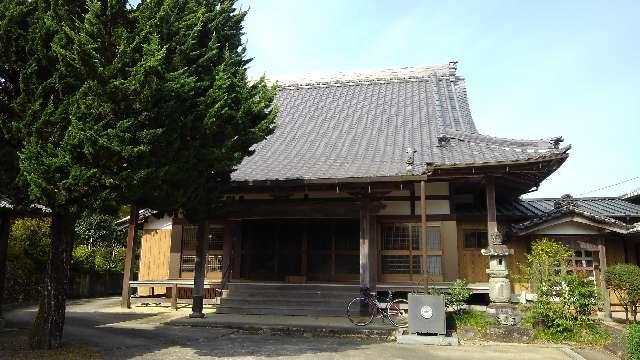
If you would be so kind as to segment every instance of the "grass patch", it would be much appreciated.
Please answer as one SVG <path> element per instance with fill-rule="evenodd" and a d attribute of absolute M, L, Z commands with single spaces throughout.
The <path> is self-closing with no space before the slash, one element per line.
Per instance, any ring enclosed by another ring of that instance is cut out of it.
<path fill-rule="evenodd" d="M 497 320 L 494 316 L 489 316 L 484 312 L 473 310 L 465 309 L 453 314 L 456 326 L 457 327 L 462 327 L 464 326 L 473 328 L 483 333 L 487 331 L 490 326 L 497 325 Z"/>
<path fill-rule="evenodd" d="M 534 340 L 540 342 L 563 343 L 573 343 L 601 347 L 606 343 L 611 340 L 611 334 L 606 330 L 597 324 L 595 323 L 577 327 L 573 331 L 558 332 L 543 328 L 534 330 Z"/>

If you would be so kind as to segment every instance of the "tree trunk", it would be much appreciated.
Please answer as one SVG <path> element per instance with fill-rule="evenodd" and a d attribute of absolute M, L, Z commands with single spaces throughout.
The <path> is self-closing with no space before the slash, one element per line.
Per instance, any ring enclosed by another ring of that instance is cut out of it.
<path fill-rule="evenodd" d="M 192 310 L 190 317 L 197 318 L 204 318 L 205 316 L 203 312 L 204 288 L 204 282 L 206 271 L 206 259 L 208 243 L 208 222 L 205 220 L 199 223 L 198 229 L 196 251 L 196 257 L 194 279 Z"/>
<path fill-rule="evenodd" d="M 74 240 L 74 229 L 77 218 L 71 214 L 53 211 L 51 222 L 51 244 L 47 267 L 42 288 L 38 312 L 34 321 L 30 341 L 32 349 L 47 349 L 56 348 L 61 345 L 65 318 L 65 311 L 66 293 L 69 281 L 71 259 Z"/>
<path fill-rule="evenodd" d="M 0 210 L 0 329 L 2 329 L 4 325 L 2 308 L 4 297 L 4 290 L 6 269 L 6 265 L 8 246 L 8 241 L 10 230 L 10 225 L 11 217 L 9 211 L 4 211 Z"/>
<path fill-rule="evenodd" d="M 130 210 L 128 228 L 124 269 L 121 297 L 121 308 L 130 308 L 130 289 L 129 284 L 131 273 L 131 268 L 133 253 L 133 246 L 137 228 L 138 212 L 137 206 L 131 204 Z"/>

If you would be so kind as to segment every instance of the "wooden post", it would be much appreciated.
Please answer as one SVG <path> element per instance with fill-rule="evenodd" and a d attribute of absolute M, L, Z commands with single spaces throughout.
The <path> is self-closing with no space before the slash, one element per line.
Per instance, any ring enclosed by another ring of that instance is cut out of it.
<path fill-rule="evenodd" d="M 206 316 L 203 312 L 204 288 L 204 283 L 206 272 L 207 253 L 208 241 L 208 220 L 203 220 L 199 222 L 197 233 L 196 258 L 194 273 L 194 286 L 192 296 L 192 312 L 189 316 L 192 318 L 203 318 Z"/>
<path fill-rule="evenodd" d="M 178 288 L 177 283 L 173 283 L 175 284 L 172 284 L 171 306 L 174 310 L 177 310 L 178 308 L 177 302 L 178 294 Z"/>
<path fill-rule="evenodd" d="M 360 289 L 370 289 L 369 245 L 369 231 L 370 233 L 369 224 L 370 219 L 369 212 L 369 199 L 364 197 L 361 199 L 360 210 L 360 251 L 359 255 L 360 261 Z"/>
<path fill-rule="evenodd" d="M 236 220 L 232 222 L 232 254 L 233 258 L 231 278 L 233 279 L 241 277 L 242 267 L 241 269 L 242 257 L 242 224 L 240 220 Z"/>
<path fill-rule="evenodd" d="M 495 178 L 492 176 L 488 176 L 486 179 L 486 191 L 487 213 L 487 231 L 488 241 L 490 242 L 492 234 L 495 234 L 497 231 L 496 208 L 495 195 Z"/>
<path fill-rule="evenodd" d="M 309 224 L 305 222 L 302 236 L 301 259 L 301 275 L 305 277 L 305 281 L 306 283 L 306 278 L 308 274 L 308 232 Z"/>
<path fill-rule="evenodd" d="M 611 317 L 611 309 L 609 293 L 607 289 L 605 274 L 607 269 L 606 256 L 606 252 L 605 245 L 603 239 L 599 239 L 598 246 L 599 257 L 600 269 L 600 282 L 604 297 L 604 314 L 605 318 L 610 319 Z"/>
<path fill-rule="evenodd" d="M 233 254 L 234 229 L 235 223 L 232 221 L 225 222 L 224 235 L 223 246 L 222 269 L 222 277 L 221 288 L 226 289 L 227 285 L 231 278 L 231 273 L 230 273 L 233 262 L 232 258 Z"/>
<path fill-rule="evenodd" d="M 170 245 L 169 266 L 169 279 L 176 279 L 180 278 L 180 270 L 182 245 L 183 229 L 183 224 L 172 224 Z"/>
<path fill-rule="evenodd" d="M 130 308 L 130 289 L 129 285 L 131 273 L 131 266 L 133 254 L 133 245 L 136 232 L 138 216 L 138 209 L 136 205 L 131 205 L 130 208 L 126 249 L 124 269 L 123 279 L 122 283 L 121 304 L 121 308 Z"/>
<path fill-rule="evenodd" d="M 421 228 L 420 245 L 422 253 L 421 270 L 423 277 L 428 278 L 428 268 L 426 252 L 427 233 L 426 216 L 427 207 L 426 204 L 426 181 L 422 180 L 420 183 L 420 191 L 421 223 Z M 412 246 L 412 244 L 409 245 Z"/>

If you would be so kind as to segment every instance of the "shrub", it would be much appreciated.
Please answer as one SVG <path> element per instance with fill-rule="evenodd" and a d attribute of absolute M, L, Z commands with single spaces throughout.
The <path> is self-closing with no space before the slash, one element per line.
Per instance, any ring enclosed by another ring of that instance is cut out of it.
<path fill-rule="evenodd" d="M 7 303 L 19 303 L 39 298 L 39 289 L 46 266 L 50 241 L 49 232 L 49 219 L 42 219 L 18 218 L 12 222 L 9 236 L 4 296 Z"/>
<path fill-rule="evenodd" d="M 640 302 L 640 267 L 629 264 L 619 264 L 607 268 L 605 275 L 606 283 L 608 288 L 611 289 L 624 309 L 626 319 L 628 322 L 630 312 L 634 321 L 637 320 L 638 303 Z"/>
<path fill-rule="evenodd" d="M 520 281 L 533 285 L 535 291 L 539 291 L 536 287 L 554 287 L 558 286 L 561 279 L 559 276 L 566 274 L 571 267 L 571 263 L 573 255 L 573 251 L 563 244 L 548 238 L 543 238 L 533 242 L 531 250 L 526 256 L 526 263 L 519 264 L 520 274 L 514 277 Z"/>
<path fill-rule="evenodd" d="M 457 279 L 449 288 L 447 293 L 445 295 L 445 304 L 447 308 L 451 308 L 456 312 L 460 312 L 460 311 L 472 293 L 471 289 L 469 289 L 467 282 L 463 279 Z"/>
<path fill-rule="evenodd" d="M 485 312 L 466 309 L 454 314 L 455 323 L 457 327 L 467 326 L 475 329 L 483 333 L 487 330 L 489 326 L 497 325 L 497 319 L 493 316 L 488 316 Z"/>
<path fill-rule="evenodd" d="M 633 360 L 640 360 L 640 324 L 631 324 L 628 328 L 625 340 L 625 347 L 626 359 Z"/>
<path fill-rule="evenodd" d="M 533 243 L 531 251 L 527 256 L 527 262 L 520 265 L 523 276 L 531 282 L 537 293 L 537 299 L 531 307 L 526 320 L 534 325 L 538 337 L 550 341 L 572 341 L 581 342 L 587 339 L 598 343 L 607 336 L 598 325 L 593 316 L 597 310 L 601 299 L 600 292 L 594 281 L 588 278 L 582 273 L 571 274 L 569 270 L 573 251 L 561 243 L 548 239 L 543 239 Z"/>

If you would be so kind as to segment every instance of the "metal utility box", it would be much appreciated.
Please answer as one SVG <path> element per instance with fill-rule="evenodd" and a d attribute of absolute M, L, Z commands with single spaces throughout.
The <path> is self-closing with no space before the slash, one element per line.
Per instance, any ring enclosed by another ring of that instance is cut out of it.
<path fill-rule="evenodd" d="M 446 335 L 446 317 L 444 299 L 443 295 L 424 295 L 408 294 L 409 310 L 409 333 L 416 333 L 433 334 Z"/>

